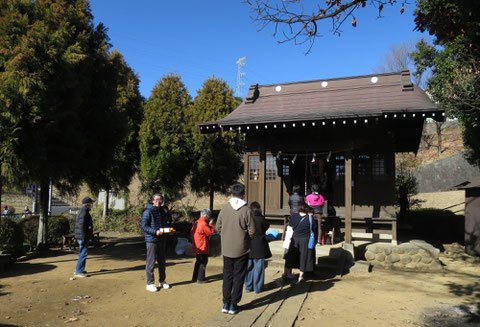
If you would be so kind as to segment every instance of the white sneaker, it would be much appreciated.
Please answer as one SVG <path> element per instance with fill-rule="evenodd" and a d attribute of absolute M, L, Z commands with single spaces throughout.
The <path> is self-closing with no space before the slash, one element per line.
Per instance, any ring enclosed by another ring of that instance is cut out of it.
<path fill-rule="evenodd" d="M 74 272 L 74 277 L 83 278 L 88 277 L 88 276 L 87 274 L 83 272 L 84 273 L 80 273 Z"/>
<path fill-rule="evenodd" d="M 159 287 L 165 289 L 169 289 L 170 287 L 170 285 L 164 281 L 165 282 L 160 282 L 159 285 Z"/>
<path fill-rule="evenodd" d="M 153 284 L 149 284 L 146 286 L 146 290 L 150 292 L 156 292 L 158 291 L 156 286 Z"/>

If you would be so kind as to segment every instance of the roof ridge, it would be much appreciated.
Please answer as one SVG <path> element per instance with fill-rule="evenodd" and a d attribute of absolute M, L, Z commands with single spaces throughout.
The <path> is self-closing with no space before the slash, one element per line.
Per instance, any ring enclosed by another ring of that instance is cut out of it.
<path fill-rule="evenodd" d="M 303 84 L 320 82 L 327 81 L 352 80 L 356 79 L 372 77 L 387 76 L 392 76 L 396 75 L 401 76 L 403 72 L 399 71 L 401 72 L 393 72 L 376 74 L 372 74 L 355 76 L 351 76 L 334 78 L 320 79 L 303 81 L 291 82 L 282 83 L 268 84 L 259 84 L 259 87 L 268 87 L 282 85 L 286 85 Z"/>
<path fill-rule="evenodd" d="M 291 92 L 286 91 L 281 93 L 264 94 L 260 94 L 262 98 L 274 97 L 292 95 L 299 94 L 318 93 L 320 92 L 327 93 L 335 91 L 339 91 L 347 89 L 350 90 L 361 89 L 365 89 L 375 87 L 379 88 L 384 87 L 390 87 L 398 85 L 401 90 L 401 85 L 398 83 L 386 83 L 384 84 L 363 85 L 359 85 L 347 87 L 339 87 L 315 89 L 311 89 L 300 91 L 289 91 Z"/>

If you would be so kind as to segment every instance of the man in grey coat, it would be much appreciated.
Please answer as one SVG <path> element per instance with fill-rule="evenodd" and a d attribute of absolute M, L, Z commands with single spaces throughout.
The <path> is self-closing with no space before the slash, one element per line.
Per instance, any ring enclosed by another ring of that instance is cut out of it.
<path fill-rule="evenodd" d="M 223 304 L 222 313 L 236 314 L 239 310 L 237 305 L 240 301 L 242 296 L 243 285 L 245 278 L 249 255 L 250 241 L 255 235 L 255 225 L 252 212 L 244 200 L 245 192 L 245 188 L 243 184 L 234 184 L 231 188 L 232 196 L 228 203 L 221 210 L 218 217 L 215 229 L 221 236 L 221 245 L 224 262 L 223 271 Z"/>

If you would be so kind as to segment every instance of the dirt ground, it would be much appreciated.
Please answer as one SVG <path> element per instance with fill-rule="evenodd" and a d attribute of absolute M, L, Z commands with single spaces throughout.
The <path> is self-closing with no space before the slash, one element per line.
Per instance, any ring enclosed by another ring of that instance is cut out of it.
<path fill-rule="evenodd" d="M 190 283 L 194 259 L 186 256 L 169 255 L 167 262 L 167 280 L 173 288 L 149 294 L 145 289 L 145 251 L 142 238 L 131 234 L 111 234 L 102 240 L 101 248 L 90 249 L 87 262 L 88 278 L 71 280 L 77 256 L 73 251 L 52 250 L 39 257 L 15 263 L 9 270 L 0 273 L 0 326 L 207 326 L 213 317 L 220 315 L 221 304 L 222 264 L 221 257 L 210 258 L 207 271 L 210 282 L 206 284 Z M 442 254 L 442 260 L 446 266 L 443 273 L 420 273 L 374 270 L 368 273 L 368 266 L 360 263 L 353 267 L 348 275 L 334 277 L 313 277 L 308 295 L 299 307 L 294 326 L 480 326 L 480 260 L 463 255 L 459 246 L 449 246 Z M 266 272 L 266 283 L 273 289 L 281 285 L 281 261 L 271 263 Z M 266 300 L 264 294 L 245 294 L 240 305 L 255 301 Z"/>

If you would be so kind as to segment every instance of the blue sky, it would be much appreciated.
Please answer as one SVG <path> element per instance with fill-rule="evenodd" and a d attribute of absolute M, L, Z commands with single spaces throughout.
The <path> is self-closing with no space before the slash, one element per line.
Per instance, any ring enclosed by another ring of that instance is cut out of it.
<path fill-rule="evenodd" d="M 237 59 L 246 56 L 244 97 L 251 83 L 270 84 L 371 74 L 391 45 L 402 42 L 415 42 L 424 35 L 414 31 L 413 14 L 415 4 L 406 5 L 404 15 L 399 14 L 400 6 L 386 6 L 383 12 L 384 18 L 377 18 L 378 11 L 370 6 L 356 13 L 357 27 L 353 28 L 348 21 L 343 27 L 341 37 L 329 33 L 330 22 L 322 23 L 323 37 L 317 39 L 311 53 L 305 56 L 306 46 L 297 46 L 290 42 L 279 45 L 273 35 L 273 25 L 259 32 L 259 26 L 252 24 L 250 7 L 239 0 L 184 0 L 170 1 L 148 0 L 90 0 L 95 23 L 103 22 L 107 26 L 111 44 L 123 54 L 127 62 L 138 74 L 141 80 L 140 89 L 143 96 L 148 98 L 155 84 L 167 73 L 174 72 L 180 74 L 191 95 L 195 96 L 205 80 L 212 75 L 222 78 L 234 89 L 236 84 Z"/>

